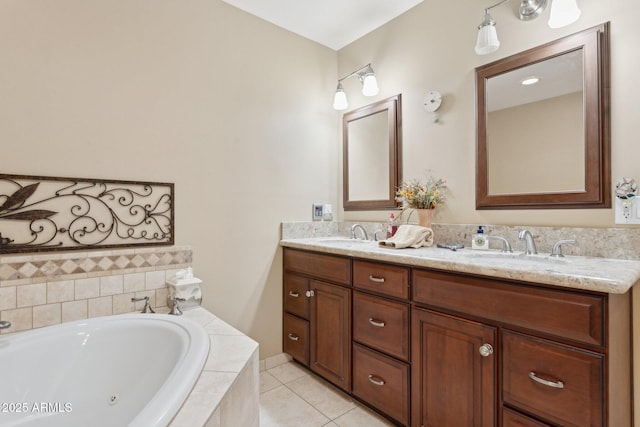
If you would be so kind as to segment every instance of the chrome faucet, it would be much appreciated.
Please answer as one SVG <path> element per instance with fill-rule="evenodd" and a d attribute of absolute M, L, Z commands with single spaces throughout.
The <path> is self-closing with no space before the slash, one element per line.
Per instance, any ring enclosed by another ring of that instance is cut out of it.
<path fill-rule="evenodd" d="M 351 228 L 351 237 L 352 239 L 356 239 L 356 230 L 361 230 L 363 237 L 364 240 L 368 240 L 368 235 L 366 231 L 362 225 L 360 224 L 354 224 Z"/>
<path fill-rule="evenodd" d="M 555 243 L 552 248 L 552 251 L 550 255 L 552 257 L 564 257 L 563 253 L 562 252 L 562 245 L 567 244 L 573 244 L 577 243 L 575 239 L 568 239 L 566 240 L 560 240 Z"/>
<path fill-rule="evenodd" d="M 529 255 L 538 253 L 536 247 L 533 236 L 530 231 L 529 231 L 525 229 L 519 232 L 519 240 L 524 240 L 526 245 L 525 254 Z"/>
<path fill-rule="evenodd" d="M 485 237 L 489 240 L 494 240 L 501 241 L 503 245 L 502 253 L 512 253 L 513 251 L 511 246 L 508 240 L 505 238 L 498 236 L 493 236 L 489 235 Z"/>
<path fill-rule="evenodd" d="M 145 301 L 145 303 L 144 307 L 141 312 L 142 313 L 155 313 L 155 312 L 150 305 L 150 300 L 149 296 L 144 296 L 146 297 L 135 298 L 131 298 L 131 302 L 134 302 Z"/>
<path fill-rule="evenodd" d="M 0 321 L 0 330 L 2 330 L 10 328 L 12 326 L 11 322 L 7 321 Z"/>
<path fill-rule="evenodd" d="M 169 314 L 174 315 L 182 315 L 183 313 L 179 306 L 179 302 L 183 302 L 186 301 L 185 298 L 174 297 L 170 299 L 173 301 L 173 306 Z"/>

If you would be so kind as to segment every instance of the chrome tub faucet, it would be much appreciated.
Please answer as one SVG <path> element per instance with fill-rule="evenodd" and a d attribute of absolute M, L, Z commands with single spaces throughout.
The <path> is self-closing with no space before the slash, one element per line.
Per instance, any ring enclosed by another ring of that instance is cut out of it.
<path fill-rule="evenodd" d="M 144 307 L 141 312 L 142 313 L 155 313 L 155 312 L 150 305 L 150 300 L 149 296 L 144 296 L 146 297 L 135 298 L 131 298 L 131 301 L 134 302 L 145 301 L 145 303 Z"/>
<path fill-rule="evenodd" d="M 0 330 L 2 330 L 10 328 L 12 326 L 11 322 L 7 321 L 0 321 Z"/>

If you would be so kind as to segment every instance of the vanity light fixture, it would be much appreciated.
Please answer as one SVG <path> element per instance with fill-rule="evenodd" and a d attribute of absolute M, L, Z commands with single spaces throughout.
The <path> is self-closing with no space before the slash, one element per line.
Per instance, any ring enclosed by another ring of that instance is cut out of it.
<path fill-rule="evenodd" d="M 551 28 L 559 28 L 570 24 L 576 21 L 580 15 L 580 11 L 575 0 L 521 0 L 519 10 L 518 18 L 523 21 L 528 21 L 537 18 L 546 8 L 548 3 L 551 2 L 551 14 L 548 24 Z M 496 24 L 488 11 L 511 0 L 502 0 L 497 3 L 485 9 L 483 19 L 481 23 L 478 27 L 478 33 L 475 51 L 478 55 L 484 55 L 494 52 L 499 48 L 500 44 L 495 26 Z"/>
<path fill-rule="evenodd" d="M 337 110 L 343 110 L 349 107 L 345 91 L 341 82 L 356 75 L 363 85 L 362 93 L 366 96 L 374 96 L 378 94 L 379 90 L 376 77 L 370 63 L 338 80 L 338 85 L 335 94 L 333 108 Z"/>
<path fill-rule="evenodd" d="M 566 26 L 578 20 L 580 16 L 581 12 L 577 5 L 576 0 L 554 0 L 551 6 L 550 17 L 548 24 L 550 28 L 558 28 Z"/>

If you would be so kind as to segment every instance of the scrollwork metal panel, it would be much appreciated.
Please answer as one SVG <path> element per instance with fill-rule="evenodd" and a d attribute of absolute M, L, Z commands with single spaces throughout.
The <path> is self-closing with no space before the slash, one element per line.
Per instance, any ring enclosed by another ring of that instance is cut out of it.
<path fill-rule="evenodd" d="M 0 253 L 10 253 L 73 250 L 100 248 L 163 245 L 174 245 L 174 183 L 162 183 L 28 176 L 0 174 Z"/>

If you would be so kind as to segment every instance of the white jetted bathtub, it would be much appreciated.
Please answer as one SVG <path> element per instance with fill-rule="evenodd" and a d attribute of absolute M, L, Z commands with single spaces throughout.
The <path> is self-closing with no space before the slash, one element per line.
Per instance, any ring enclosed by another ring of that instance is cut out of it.
<path fill-rule="evenodd" d="M 47 327 L 0 337 L 0 426 L 89 427 L 166 426 L 178 411 L 201 373 L 209 352 L 209 337 L 202 327 L 189 319 L 165 314 L 144 314 L 137 313 L 97 318 Z"/>

